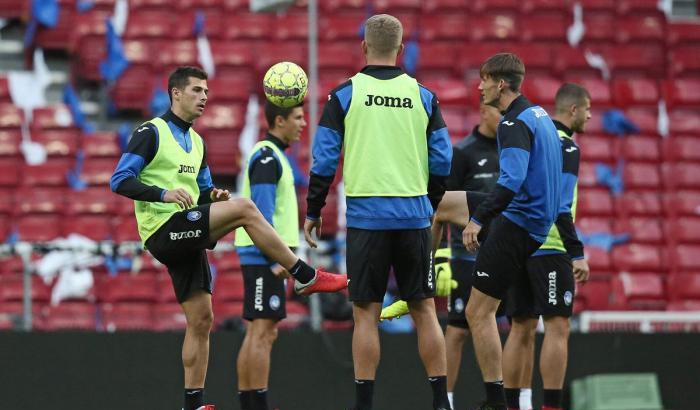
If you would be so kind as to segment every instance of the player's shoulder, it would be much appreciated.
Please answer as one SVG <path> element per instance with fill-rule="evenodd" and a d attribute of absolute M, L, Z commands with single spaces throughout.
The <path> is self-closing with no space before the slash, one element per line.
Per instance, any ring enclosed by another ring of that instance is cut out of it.
<path fill-rule="evenodd" d="M 347 80 L 341 83 L 334 88 L 329 92 L 329 97 L 332 96 L 336 96 L 340 93 L 347 92 L 351 90 L 352 88 L 352 81 L 351 79 L 347 79 Z"/>
<path fill-rule="evenodd" d="M 431 89 L 419 82 L 417 82 L 419 89 L 420 92 L 422 96 L 426 96 L 430 98 L 431 100 L 434 99 L 437 101 L 437 94 Z"/>
<path fill-rule="evenodd" d="M 267 146 L 262 146 L 254 152 L 250 162 L 258 163 L 263 165 L 274 162 L 280 162 L 276 154 L 273 149 Z"/>
<path fill-rule="evenodd" d="M 577 143 L 571 138 L 565 137 L 560 137 L 560 141 L 562 146 L 562 151 L 566 153 L 572 154 L 574 153 L 578 154 L 579 152 L 579 147 Z"/>
<path fill-rule="evenodd" d="M 137 136 L 143 138 L 151 136 L 157 136 L 157 127 L 151 122 L 148 121 L 141 124 L 133 130 L 132 134 L 133 138 Z"/>

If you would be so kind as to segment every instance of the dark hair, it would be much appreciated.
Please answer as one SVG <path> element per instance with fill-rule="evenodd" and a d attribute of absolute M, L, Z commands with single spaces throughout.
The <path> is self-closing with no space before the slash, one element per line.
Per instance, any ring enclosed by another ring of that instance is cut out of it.
<path fill-rule="evenodd" d="M 586 88 L 574 83 L 564 83 L 558 90 L 555 97 L 556 112 L 563 112 L 567 111 L 571 105 L 583 106 L 586 98 L 591 100 L 590 94 Z"/>
<path fill-rule="evenodd" d="M 200 79 L 207 80 L 208 76 L 206 72 L 197 67 L 191 66 L 179 66 L 170 75 L 168 81 L 168 95 L 172 104 L 172 88 L 184 89 L 189 83 L 189 78 L 192 77 Z"/>
<path fill-rule="evenodd" d="M 277 116 L 281 116 L 285 119 L 287 119 L 295 108 L 303 106 L 303 102 L 297 105 L 290 107 L 280 107 L 266 100 L 265 109 L 265 116 L 268 126 L 270 130 L 274 129 L 275 124 L 275 120 Z"/>
<path fill-rule="evenodd" d="M 503 80 L 509 84 L 509 88 L 515 92 L 519 92 L 525 73 L 525 66 L 518 56 L 512 53 L 500 53 L 492 56 L 483 63 L 480 69 L 480 76 L 483 78 L 490 77 L 497 81 Z"/>

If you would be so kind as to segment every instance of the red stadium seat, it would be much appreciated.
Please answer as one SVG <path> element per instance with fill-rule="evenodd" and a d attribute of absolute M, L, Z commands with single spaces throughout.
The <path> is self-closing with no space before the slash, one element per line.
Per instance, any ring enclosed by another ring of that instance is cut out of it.
<path fill-rule="evenodd" d="M 179 13 L 179 17 L 173 27 L 173 34 L 170 36 L 185 39 L 193 37 L 195 21 L 198 12 L 204 13 L 204 21 L 203 32 L 209 39 L 221 37 L 224 29 L 226 16 L 218 8 L 210 9 L 199 8 L 194 10 L 184 10 Z"/>
<path fill-rule="evenodd" d="M 695 109 L 675 109 L 669 113 L 669 120 L 670 130 L 672 134 L 685 134 L 700 135 L 700 113 Z"/>
<path fill-rule="evenodd" d="M 116 167 L 117 162 L 115 159 L 107 158 L 88 158 L 84 161 L 81 177 L 81 179 L 91 186 L 103 185 L 107 186 Z"/>
<path fill-rule="evenodd" d="M 434 92 L 435 92 L 439 99 L 441 106 L 450 105 L 463 107 L 467 105 L 473 90 L 468 89 L 464 81 L 455 79 L 446 78 L 442 80 L 433 80 L 425 83 L 424 85 Z"/>
<path fill-rule="evenodd" d="M 197 46 L 195 40 L 183 39 L 178 41 L 168 42 L 162 42 L 158 45 L 159 57 L 156 61 L 160 69 L 166 72 L 172 71 L 175 67 L 187 65 L 192 66 L 198 66 L 200 65 L 197 58 L 198 54 Z M 185 28 L 191 31 L 191 25 Z"/>
<path fill-rule="evenodd" d="M 61 188 L 20 188 L 15 195 L 15 209 L 18 214 L 57 214 L 63 212 L 67 198 L 64 194 L 65 191 Z"/>
<path fill-rule="evenodd" d="M 86 156 L 91 157 L 110 157 L 114 159 L 118 158 L 122 154 L 121 149 L 118 143 L 116 132 L 102 131 L 104 132 L 96 132 L 89 134 L 83 134 L 82 139 L 82 149 Z"/>
<path fill-rule="evenodd" d="M 101 187 L 96 187 L 80 191 L 69 191 L 65 194 L 70 196 L 70 200 L 66 204 L 66 214 L 71 215 L 89 214 L 108 215 L 114 213 L 116 208 L 113 195 L 107 188 Z"/>
<path fill-rule="evenodd" d="M 672 136 L 671 138 L 667 138 L 662 141 L 663 153 L 664 161 L 668 162 L 691 161 L 700 162 L 700 151 L 696 148 L 700 146 L 700 138 L 688 136 Z"/>
<path fill-rule="evenodd" d="M 579 189 L 578 196 L 577 215 L 584 216 L 613 216 L 613 205 L 611 196 L 607 190 L 595 189 Z"/>
<path fill-rule="evenodd" d="M 23 274 L 19 273 L 17 274 L 7 274 L 2 276 L 2 285 L 0 288 L 0 302 L 19 302 L 23 301 L 24 293 L 24 279 Z M 39 276 L 32 275 L 31 286 L 31 293 L 32 301 L 37 302 L 49 302 L 51 295 L 51 287 L 45 284 Z"/>
<path fill-rule="evenodd" d="M 649 243 L 660 244 L 665 240 L 664 233 L 662 226 L 662 220 L 655 218 L 648 218 L 632 217 L 634 218 L 618 219 L 615 220 L 614 229 L 616 234 L 631 234 L 630 241 L 637 243 Z"/>
<path fill-rule="evenodd" d="M 426 43 L 438 40 L 447 40 L 464 41 L 469 38 L 471 32 L 467 14 L 456 14 L 433 14 L 424 16 L 420 22 L 421 28 L 419 34 L 421 41 Z"/>
<path fill-rule="evenodd" d="M 49 241 L 58 238 L 60 235 L 60 218 L 54 215 L 48 216 L 44 215 L 40 216 L 30 215 L 32 216 L 23 216 L 18 219 L 17 223 L 17 227 L 20 240 L 27 241 Z"/>
<path fill-rule="evenodd" d="M 612 224 L 610 218 L 600 217 L 583 217 L 581 218 L 577 218 L 575 222 L 576 228 L 582 232 L 587 234 L 598 233 L 612 233 Z"/>
<path fill-rule="evenodd" d="M 213 104 L 240 103 L 247 102 L 252 92 L 250 80 L 246 78 L 234 75 L 218 75 L 207 82 L 210 89 L 210 94 L 208 104 Z M 207 107 L 205 113 L 212 107 Z"/>
<path fill-rule="evenodd" d="M 442 12 L 448 11 L 458 13 L 462 12 L 466 12 L 469 6 L 470 2 L 469 0 L 424 0 L 422 2 L 423 12 L 427 13 Z"/>
<path fill-rule="evenodd" d="M 467 111 L 465 108 L 451 107 L 445 107 L 440 111 L 451 135 L 460 137 L 467 134 L 470 130 L 466 121 L 467 115 Z"/>
<path fill-rule="evenodd" d="M 305 41 L 296 42 L 288 41 L 284 43 L 274 42 L 265 43 L 256 49 L 256 53 L 254 63 L 258 71 L 264 72 L 272 65 L 280 61 L 289 61 L 298 63 L 303 67 L 305 66 L 307 51 L 307 46 Z"/>
<path fill-rule="evenodd" d="M 657 216 L 661 214 L 662 210 L 660 195 L 655 192 L 624 192 L 615 198 L 615 207 L 617 215 L 626 217 L 635 216 Z"/>
<path fill-rule="evenodd" d="M 24 115 L 20 108 L 11 103 L 0 103 L 0 129 L 6 128 L 15 129 L 19 129 L 24 122 Z"/>
<path fill-rule="evenodd" d="M 585 31 L 583 41 L 585 43 L 594 42 L 607 43 L 611 43 L 615 36 L 615 26 L 616 18 L 614 14 L 607 12 L 594 12 L 590 13 L 586 10 L 583 14 L 583 20 L 585 27 Z"/>
<path fill-rule="evenodd" d="M 510 51 L 518 55 L 526 66 L 528 75 L 532 74 L 540 76 L 551 76 L 553 56 L 551 44 L 544 43 L 538 42 L 540 43 L 517 43 L 510 45 L 506 45 L 508 51 Z"/>
<path fill-rule="evenodd" d="M 101 62 L 106 58 L 107 52 L 105 39 L 103 35 L 88 35 L 81 37 L 76 45 L 74 57 L 71 62 L 71 73 L 78 78 L 96 82 L 102 79 L 99 68 Z"/>
<path fill-rule="evenodd" d="M 646 189 L 653 190 L 661 188 L 661 178 L 659 168 L 656 164 L 636 163 L 627 163 L 624 168 L 623 177 L 623 181 L 626 189 Z"/>
<path fill-rule="evenodd" d="M 227 23 L 223 30 L 223 38 L 228 40 L 249 39 L 265 40 L 270 39 L 273 32 L 273 26 L 274 16 L 263 13 L 241 12 L 237 12 L 232 14 L 228 14 L 226 19 Z"/>
<path fill-rule="evenodd" d="M 166 303 L 153 305 L 153 318 L 154 319 L 153 330 L 158 331 L 176 331 L 185 330 L 187 325 L 185 315 L 180 305 L 176 303 Z"/>
<path fill-rule="evenodd" d="M 581 162 L 579 166 L 578 181 L 579 187 L 600 187 L 597 180 L 595 168 L 596 163 L 588 162 Z"/>
<path fill-rule="evenodd" d="M 229 11 L 248 11 L 249 7 L 249 0 L 222 0 L 224 10 Z M 352 1 L 358 1 L 354 0 Z"/>
<path fill-rule="evenodd" d="M 66 302 L 58 305 L 44 308 L 42 325 L 37 327 L 38 330 L 54 331 L 59 330 L 81 330 L 92 331 L 96 330 L 97 325 L 96 316 L 96 309 L 95 305 L 91 303 L 73 302 Z"/>
<path fill-rule="evenodd" d="M 11 98 L 9 90 L 9 86 L 8 77 L 5 75 L 0 75 L 0 102 L 11 102 Z"/>
<path fill-rule="evenodd" d="M 32 140 L 43 145 L 46 151 L 49 156 L 74 156 L 78 149 L 80 137 L 80 134 L 78 130 L 73 128 L 67 128 L 65 129 L 39 129 L 32 133 Z"/>
<path fill-rule="evenodd" d="M 102 319 L 102 323 L 104 330 L 110 332 L 127 330 L 152 330 L 154 325 L 152 305 L 147 303 L 130 303 L 112 304 L 108 303 L 101 306 Z"/>
<path fill-rule="evenodd" d="M 170 2 L 166 0 L 133 0 L 131 6 L 132 10 L 139 11 L 139 13 L 150 12 L 158 11 L 167 9 Z"/>
<path fill-rule="evenodd" d="M 665 225 L 668 240 L 674 243 L 700 243 L 700 217 L 681 217 L 677 218 L 668 218 Z"/>
<path fill-rule="evenodd" d="M 119 243 L 127 241 L 141 241 L 138 231 L 136 221 L 134 216 L 130 216 L 128 217 L 120 217 L 115 220 L 113 226 L 114 238 L 115 242 Z"/>
<path fill-rule="evenodd" d="M 585 127 L 586 133 L 597 134 L 607 134 L 607 132 L 604 128 L 602 122 L 603 112 L 607 110 L 600 108 L 599 110 L 594 100 L 594 106 L 591 110 L 591 119 L 587 122 Z"/>
<path fill-rule="evenodd" d="M 121 274 L 117 276 L 101 278 L 98 282 L 98 298 L 103 302 L 113 303 L 116 302 L 153 302 L 157 299 L 156 290 L 156 280 L 153 275 L 141 274 L 137 275 Z"/>
<path fill-rule="evenodd" d="M 469 23 L 472 42 L 478 42 L 491 40 L 506 41 L 516 39 L 518 30 L 516 26 L 516 18 L 513 14 L 505 13 L 485 14 L 476 19 L 470 19 Z"/>
<path fill-rule="evenodd" d="M 684 300 L 672 301 L 667 304 L 667 311 L 700 311 L 700 300 L 694 300 Z"/>
<path fill-rule="evenodd" d="M 528 77 L 526 81 L 523 82 L 523 93 L 534 103 L 540 105 L 550 105 L 554 103 L 556 93 L 561 85 L 561 81 L 552 77 L 544 77 L 537 76 L 533 77 Z"/>
<path fill-rule="evenodd" d="M 571 13 L 572 4 L 568 1 L 554 0 L 523 0 L 520 4 L 522 13 L 532 13 L 533 15 L 537 15 L 537 13 L 545 13 L 558 15 L 561 18 Z M 531 19 L 531 16 L 526 17 Z"/>
<path fill-rule="evenodd" d="M 696 216 L 700 215 L 700 191 L 675 191 L 664 194 L 664 208 L 668 215 L 674 216 L 685 215 Z"/>
<path fill-rule="evenodd" d="M 695 78 L 691 79 L 685 79 L 680 78 L 676 79 L 665 80 L 665 96 L 667 104 L 671 108 L 677 107 L 700 106 L 700 79 Z"/>
<path fill-rule="evenodd" d="M 50 28 L 39 25 L 34 40 L 36 46 L 44 49 L 65 50 L 68 48 L 70 41 L 70 35 L 72 30 L 73 22 L 77 13 L 73 7 L 61 7 L 58 17 L 58 21 L 55 27 Z"/>
<path fill-rule="evenodd" d="M 213 12 L 221 12 L 225 4 L 225 0 L 178 0 L 178 6 L 183 9 L 188 10 L 200 10 L 202 9 Z"/>
<path fill-rule="evenodd" d="M 700 41 L 700 24 L 696 21 L 669 21 L 667 25 L 667 37 L 666 37 L 668 44 L 673 46 L 681 44 L 698 44 Z"/>
<path fill-rule="evenodd" d="M 209 259 L 211 264 L 215 265 L 217 270 L 219 274 L 241 274 L 241 269 L 240 260 L 237 252 L 230 251 L 232 252 L 216 252 L 211 254 Z"/>
<path fill-rule="evenodd" d="M 23 185 L 28 186 L 65 186 L 66 182 L 66 173 L 72 164 L 72 160 L 64 159 L 51 159 L 41 165 L 32 166 L 26 164 L 20 167 Z"/>
<path fill-rule="evenodd" d="M 489 12 L 493 10 L 503 10 L 512 11 L 517 10 L 521 2 L 517 0 L 473 0 L 469 1 L 469 5 L 474 13 L 478 13 Z"/>
<path fill-rule="evenodd" d="M 604 56 L 606 61 L 614 76 L 618 75 L 635 74 L 643 74 L 656 77 L 660 77 L 665 73 L 664 60 L 665 53 L 663 47 L 659 45 L 649 44 L 642 45 L 636 44 L 630 44 L 609 49 Z"/>
<path fill-rule="evenodd" d="M 82 215 L 69 218 L 63 220 L 62 229 L 62 236 L 67 236 L 71 234 L 78 234 L 89 238 L 96 241 L 101 241 L 110 239 L 112 235 L 111 224 L 111 217 L 107 216 L 87 215 Z"/>
<path fill-rule="evenodd" d="M 614 148 L 618 140 L 613 137 L 602 135 L 589 135 L 587 132 L 586 134 L 576 139 L 576 142 L 579 146 L 581 155 L 581 160 L 585 162 L 611 162 L 615 157 L 615 153 Z"/>
<path fill-rule="evenodd" d="M 221 274 L 217 276 L 213 293 L 216 303 L 236 301 L 243 301 L 244 297 L 244 285 L 243 276 L 238 274 Z"/>
<path fill-rule="evenodd" d="M 170 304 L 177 303 L 177 301 L 171 277 L 167 272 L 159 272 L 154 275 L 156 279 L 156 298 L 157 304 Z M 140 274 L 147 274 L 149 273 L 144 271 Z M 181 313 L 183 311 L 180 309 Z"/>
<path fill-rule="evenodd" d="M 462 47 L 455 51 L 459 53 L 457 66 L 464 70 L 475 70 L 477 74 L 480 67 L 487 58 L 497 53 L 504 52 L 512 48 L 512 43 L 496 42 L 472 42 L 466 47 Z"/>
<path fill-rule="evenodd" d="M 339 69 L 339 72 L 348 73 L 352 70 L 358 70 L 362 68 L 359 63 L 363 61 L 363 58 L 360 54 L 361 49 L 354 44 L 350 45 L 342 42 L 334 42 L 332 43 L 321 43 L 318 47 L 318 58 L 319 70 L 327 71 L 330 69 Z"/>
<path fill-rule="evenodd" d="M 628 161 L 660 162 L 661 157 L 658 138 L 645 136 L 632 135 L 620 140 L 620 146 L 619 148 L 623 158 Z"/>
<path fill-rule="evenodd" d="M 14 0 L 0 0 L 0 18 L 19 18 L 27 16 L 30 11 L 31 4 L 24 1 Z"/>
<path fill-rule="evenodd" d="M 421 9 L 422 0 L 377 0 L 372 3 L 376 12 L 386 12 L 407 11 L 417 11 Z"/>
<path fill-rule="evenodd" d="M 237 301 L 238 302 L 216 303 L 213 305 L 214 317 L 214 321 L 217 327 L 232 319 L 239 318 L 243 315 L 243 302 Z"/>
<path fill-rule="evenodd" d="M 277 15 L 276 18 L 272 23 L 274 28 L 273 32 L 276 40 L 280 41 L 295 40 L 306 40 L 308 37 L 308 18 L 307 13 L 288 13 L 286 14 Z"/>
<path fill-rule="evenodd" d="M 234 105 L 228 104 L 213 104 L 206 107 L 203 115 L 197 121 L 197 127 L 202 133 L 206 134 L 205 130 L 210 130 L 214 129 L 223 130 L 241 129 L 245 121 L 245 108 L 239 104 Z"/>
<path fill-rule="evenodd" d="M 145 114 L 148 108 L 148 104 L 152 95 L 153 88 L 152 73 L 150 66 L 140 64 L 130 66 L 116 82 L 110 93 L 116 108 L 122 110 L 136 110 Z"/>
<path fill-rule="evenodd" d="M 669 249 L 670 255 L 670 261 L 674 269 L 682 271 L 700 271 L 700 246 L 696 245 L 685 245 L 671 245 Z"/>
<path fill-rule="evenodd" d="M 665 16 L 657 15 L 629 15 L 616 19 L 615 24 L 616 40 L 620 43 L 636 42 L 640 43 L 655 42 L 660 42 L 664 41 L 666 30 Z"/>
<path fill-rule="evenodd" d="M 597 108 L 608 107 L 612 105 L 611 89 L 608 82 L 598 78 L 583 76 L 567 76 L 567 81 L 575 83 L 587 89 L 591 97 L 591 104 Z"/>
<path fill-rule="evenodd" d="M 445 42 L 430 41 L 421 43 L 420 53 L 421 57 L 418 62 L 418 68 L 419 78 L 424 81 L 426 73 L 434 74 L 437 79 L 446 79 L 455 73 L 455 68 L 457 65 L 458 54 L 453 43 Z"/>
<path fill-rule="evenodd" d="M 654 273 L 638 273 L 632 274 L 624 272 L 612 279 L 612 289 L 614 297 L 613 301 L 613 305 L 619 308 L 628 309 L 657 310 L 665 308 L 665 295 L 662 277 Z"/>
<path fill-rule="evenodd" d="M 692 299 L 700 302 L 700 274 L 696 273 L 674 273 L 668 279 L 668 292 L 670 300 L 674 301 Z"/>
<path fill-rule="evenodd" d="M 639 127 L 641 133 L 648 134 L 657 134 L 658 130 L 658 116 L 656 108 L 636 107 L 632 107 L 625 110 L 625 114 L 633 123 Z"/>
<path fill-rule="evenodd" d="M 611 285 L 609 281 L 605 280 L 592 280 L 582 284 L 577 284 L 575 293 L 576 297 L 575 306 L 581 302 L 583 310 L 609 310 L 611 295 Z"/>
<path fill-rule="evenodd" d="M 528 42 L 555 42 L 564 43 L 566 40 L 567 29 L 570 23 L 568 20 L 563 19 L 561 15 L 557 14 L 544 14 L 540 15 L 536 14 L 520 20 L 522 36 L 522 41 Z M 562 4 L 559 0 L 556 2 Z M 528 3 L 526 0 L 523 4 Z"/>
<path fill-rule="evenodd" d="M 671 49 L 668 54 L 668 61 L 669 75 L 674 77 L 681 76 L 697 78 L 697 75 L 700 74 L 700 48 L 696 43 L 693 45 L 685 45 L 677 46 Z"/>
<path fill-rule="evenodd" d="M 255 75 L 253 67 L 253 45 L 245 41 L 238 41 L 234 42 L 224 41 L 210 41 L 211 48 L 216 68 L 216 77 L 228 75 L 229 76 L 234 76 L 252 81 Z M 216 94 L 220 91 L 212 89 L 210 94 L 210 98 L 216 98 Z"/>
<path fill-rule="evenodd" d="M 170 11 L 165 8 L 161 10 L 148 10 L 137 13 L 130 13 L 126 27 L 122 37 L 125 39 L 133 40 L 160 39 L 168 39 L 174 37 L 174 24 L 175 20 L 171 18 Z"/>
<path fill-rule="evenodd" d="M 360 38 L 360 29 L 368 16 L 363 12 L 357 13 L 347 13 L 339 14 L 321 15 L 319 23 L 319 36 L 322 41 L 329 42 L 343 40 L 350 40 L 359 42 Z"/>
<path fill-rule="evenodd" d="M 20 166 L 18 168 L 17 159 L 11 158 L 0 158 L 0 187 L 15 187 L 19 182 Z"/>
<path fill-rule="evenodd" d="M 614 247 L 612 254 L 614 267 L 622 271 L 629 271 L 633 270 L 640 271 L 660 271 L 667 268 L 662 261 L 662 256 L 658 248 L 654 245 L 642 244 L 626 244 Z"/>
<path fill-rule="evenodd" d="M 63 104 L 58 104 L 48 107 L 36 108 L 33 110 L 31 127 L 34 129 L 59 129 L 71 127 L 74 127 L 72 115 L 67 106 Z"/>
<path fill-rule="evenodd" d="M 12 157 L 20 155 L 20 143 L 22 139 L 21 131 L 9 129 L 5 130 L 0 129 L 0 157 Z"/>
<path fill-rule="evenodd" d="M 700 189 L 700 178 L 697 177 L 700 175 L 700 164 L 692 163 L 663 163 L 662 168 L 666 188 L 671 190 L 683 188 L 692 189 Z"/>
<path fill-rule="evenodd" d="M 612 88 L 614 91 L 615 103 L 620 106 L 637 105 L 650 105 L 657 106 L 660 94 L 657 81 L 653 79 L 643 78 L 616 78 L 612 83 Z"/>

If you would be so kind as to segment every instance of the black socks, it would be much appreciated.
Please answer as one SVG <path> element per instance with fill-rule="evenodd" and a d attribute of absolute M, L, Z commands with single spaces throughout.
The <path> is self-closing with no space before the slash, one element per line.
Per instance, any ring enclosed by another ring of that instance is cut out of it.
<path fill-rule="evenodd" d="M 374 380 L 360 380 L 356 379 L 355 382 L 356 398 L 356 402 L 354 410 L 372 410 L 373 389 L 374 385 Z"/>
<path fill-rule="evenodd" d="M 488 404 L 499 406 L 505 406 L 505 401 L 504 388 L 503 381 L 496 381 L 494 382 L 484 382 L 487 398 Z"/>
<path fill-rule="evenodd" d="M 314 268 L 313 268 L 300 259 L 295 263 L 295 264 L 289 271 L 292 276 L 298 281 L 304 284 L 309 282 L 314 278 L 316 273 Z"/>
<path fill-rule="evenodd" d="M 446 382 L 446 376 L 438 376 L 434 377 L 428 377 L 432 390 L 433 394 L 433 409 L 451 409 L 447 395 Z"/>
<path fill-rule="evenodd" d="M 543 403 L 544 407 L 555 409 L 562 409 L 562 389 L 544 389 L 543 399 Z"/>
<path fill-rule="evenodd" d="M 508 409 L 520 409 L 520 404 L 519 400 L 520 396 L 520 388 L 505 388 L 505 394 L 506 402 Z"/>
<path fill-rule="evenodd" d="M 196 388 L 194 389 L 185 389 L 184 396 L 184 410 L 196 410 L 204 405 L 204 388 Z"/>

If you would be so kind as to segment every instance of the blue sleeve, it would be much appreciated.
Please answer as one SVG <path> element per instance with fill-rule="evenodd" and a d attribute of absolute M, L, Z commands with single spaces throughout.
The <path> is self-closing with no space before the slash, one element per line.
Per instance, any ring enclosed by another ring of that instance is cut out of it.
<path fill-rule="evenodd" d="M 123 153 L 110 180 L 110 187 L 113 192 L 117 192 L 119 185 L 128 178 L 137 178 L 145 166 L 145 159 L 141 156 L 137 154 Z"/>
<path fill-rule="evenodd" d="M 341 134 L 336 130 L 319 125 L 316 131 L 312 147 L 312 156 L 313 160 L 311 169 L 311 173 L 321 176 L 330 176 L 335 175 L 340 158 L 343 140 Z"/>
<path fill-rule="evenodd" d="M 562 194 L 560 202 L 560 208 L 559 213 L 571 213 L 573 204 L 574 196 L 575 189 L 577 184 L 577 176 L 569 173 L 564 173 L 561 180 L 562 182 Z"/>
<path fill-rule="evenodd" d="M 214 187 L 209 166 L 204 168 L 200 168 L 197 178 L 197 182 L 199 189 L 200 193 L 204 193 L 213 190 Z"/>
<path fill-rule="evenodd" d="M 277 185 L 266 183 L 264 184 L 256 184 L 251 186 L 251 199 L 256 205 L 267 221 L 272 225 L 276 202 L 276 193 Z"/>
<path fill-rule="evenodd" d="M 126 149 L 122 155 L 110 180 L 110 189 L 116 193 L 130 198 L 136 200 L 155 202 L 162 201 L 164 195 L 166 191 L 162 188 L 155 186 L 150 186 L 142 183 L 138 178 L 141 172 L 154 157 L 157 150 L 158 140 L 158 136 L 155 127 L 150 124 L 146 124 L 141 126 L 134 131 Z"/>
<path fill-rule="evenodd" d="M 420 95 L 423 106 L 429 119 L 427 128 L 429 173 L 433 175 L 446 177 L 449 175 L 452 158 L 452 148 L 450 136 L 444 120 L 441 115 L 439 101 L 436 95 L 428 89 L 420 85 Z"/>
<path fill-rule="evenodd" d="M 522 185 L 526 177 L 530 154 L 529 152 L 519 148 L 506 148 L 501 151 L 499 158 L 500 174 L 497 184 L 509 189 L 515 193 L 517 193 Z"/>

